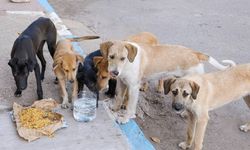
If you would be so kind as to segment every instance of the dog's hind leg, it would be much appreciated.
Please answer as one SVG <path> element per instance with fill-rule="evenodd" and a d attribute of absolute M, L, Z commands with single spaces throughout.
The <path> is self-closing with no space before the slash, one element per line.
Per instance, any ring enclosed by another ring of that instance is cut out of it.
<path fill-rule="evenodd" d="M 56 48 L 56 34 L 51 34 L 53 33 L 49 34 L 46 43 L 47 41 L 47 45 L 51 56 L 53 58 Z"/>
<path fill-rule="evenodd" d="M 41 82 L 41 77 L 39 64 L 37 63 L 35 66 L 34 71 L 35 69 L 35 74 L 37 85 L 37 92 L 38 98 L 39 100 L 43 98 L 43 92 Z"/>
<path fill-rule="evenodd" d="M 46 67 L 46 61 L 43 55 L 43 46 L 45 42 L 45 41 L 41 43 L 39 47 L 39 49 L 37 55 L 40 61 L 42 66 L 41 75 L 41 80 L 44 80 L 44 76 Z"/>
<path fill-rule="evenodd" d="M 245 124 L 240 126 L 240 130 L 246 132 L 249 130 L 250 130 L 250 122 L 249 122 Z M 250 95 L 248 95 L 244 97 L 243 98 L 248 107 L 250 108 Z"/>

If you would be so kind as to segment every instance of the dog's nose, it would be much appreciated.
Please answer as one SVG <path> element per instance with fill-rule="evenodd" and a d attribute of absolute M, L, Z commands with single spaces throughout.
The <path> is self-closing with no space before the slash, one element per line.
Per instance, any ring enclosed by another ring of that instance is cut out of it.
<path fill-rule="evenodd" d="M 179 111 L 183 109 L 184 108 L 182 104 L 178 103 L 173 103 L 172 106 L 172 108 L 176 110 L 177 111 Z"/>
<path fill-rule="evenodd" d="M 70 80 L 70 83 L 74 83 L 74 80 Z"/>
<path fill-rule="evenodd" d="M 116 76 L 120 73 L 117 71 L 112 71 L 112 73 Z"/>

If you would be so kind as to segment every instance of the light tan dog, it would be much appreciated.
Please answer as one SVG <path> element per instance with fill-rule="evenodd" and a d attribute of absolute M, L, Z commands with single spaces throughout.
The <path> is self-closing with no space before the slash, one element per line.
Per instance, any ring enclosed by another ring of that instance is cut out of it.
<path fill-rule="evenodd" d="M 127 37 L 125 41 L 133 42 L 138 43 L 142 43 L 152 45 L 157 45 L 158 43 L 157 37 L 153 34 L 148 32 L 142 32 L 134 35 L 130 35 L 132 36 Z"/>
<path fill-rule="evenodd" d="M 180 112 L 185 110 L 189 113 L 188 120 L 188 127 L 186 141 L 179 144 L 179 147 L 183 149 L 187 149 L 191 147 L 194 142 L 194 150 L 201 150 L 203 145 L 203 141 L 206 128 L 209 118 L 208 111 L 215 109 L 238 99 L 243 98 L 250 109 L 250 64 L 244 64 L 221 71 L 199 75 L 188 76 L 181 78 L 172 78 L 164 81 L 164 93 L 166 94 L 170 93 L 173 100 L 172 102 L 172 106 L 175 111 Z M 247 132 L 250 128 L 250 122 L 244 125 L 240 126 L 240 130 Z"/>
<path fill-rule="evenodd" d="M 101 44 L 100 47 L 103 57 L 108 60 L 108 70 L 110 73 L 110 75 L 117 78 L 117 93 L 116 100 L 111 109 L 115 111 L 119 110 L 123 102 L 125 96 L 124 92 L 128 89 L 128 101 L 127 112 L 121 117 L 117 118 L 118 123 L 125 123 L 129 121 L 129 118 L 135 117 L 136 107 L 138 100 L 140 83 L 142 78 L 151 76 L 157 73 L 167 72 L 168 74 L 172 74 L 182 76 L 186 74 L 197 73 L 204 73 L 203 62 L 208 62 L 214 66 L 219 69 L 225 69 L 230 66 L 236 64 L 232 61 L 223 61 L 228 63 L 227 67 L 223 65 L 210 56 L 204 54 L 182 46 L 176 45 L 150 45 L 146 44 L 123 41 L 108 41 Z"/>
<path fill-rule="evenodd" d="M 101 56 L 95 56 L 93 59 L 93 61 L 97 69 L 97 86 L 99 90 L 102 90 L 106 88 L 109 80 L 110 78 L 110 74 L 108 71 L 108 60 Z M 128 41 L 138 43 L 142 43 L 152 45 L 156 45 L 158 44 L 158 40 L 157 40 L 156 36 L 151 33 L 147 32 L 142 32 L 128 37 L 123 41 Z M 141 88 L 142 91 L 145 91 L 147 88 L 148 86 L 146 81 Z"/>
<path fill-rule="evenodd" d="M 84 40 L 95 39 L 100 37 L 96 36 L 85 36 L 83 37 L 79 37 L 66 39 L 64 40 L 60 40 L 57 44 L 56 50 L 54 56 L 53 70 L 59 82 L 59 84 L 61 91 L 61 95 L 63 99 L 62 106 L 62 108 L 68 108 L 70 105 L 68 98 L 68 95 L 66 89 L 66 82 L 69 81 L 73 83 L 72 102 L 77 98 L 77 96 L 78 84 L 76 79 L 76 75 L 78 64 L 78 62 L 82 62 L 84 58 L 80 55 L 74 52 L 73 46 L 72 46 L 71 42 L 76 42 Z"/>

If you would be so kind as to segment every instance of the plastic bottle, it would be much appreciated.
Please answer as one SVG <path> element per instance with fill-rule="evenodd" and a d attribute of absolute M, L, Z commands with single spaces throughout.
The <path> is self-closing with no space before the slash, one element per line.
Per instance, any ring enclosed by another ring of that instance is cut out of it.
<path fill-rule="evenodd" d="M 96 118 L 96 99 L 94 95 L 89 92 L 85 91 L 83 91 L 78 95 L 78 99 L 74 101 L 73 108 L 73 115 L 75 120 L 81 122 L 87 122 L 91 121 Z"/>

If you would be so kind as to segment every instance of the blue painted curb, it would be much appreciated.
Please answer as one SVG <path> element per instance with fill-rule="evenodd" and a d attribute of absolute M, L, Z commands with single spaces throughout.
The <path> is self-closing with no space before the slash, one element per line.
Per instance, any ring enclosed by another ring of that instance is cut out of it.
<path fill-rule="evenodd" d="M 123 134 L 125 134 L 127 138 L 132 150 L 155 150 L 155 149 L 152 144 L 148 141 L 141 130 L 137 124 L 134 120 L 130 119 L 130 120 L 128 123 L 124 124 L 116 124 L 121 129 Z M 53 8 L 48 2 L 47 0 L 38 0 L 39 2 L 44 8 L 47 12 L 48 13 L 50 13 L 55 12 Z M 77 42 L 72 42 L 75 51 L 82 55 L 84 54 L 84 52 L 81 48 Z M 74 37 L 74 35 L 70 35 L 68 36 L 64 36 L 67 37 Z"/>
<path fill-rule="evenodd" d="M 131 146 L 131 149 L 134 150 L 155 150 L 155 149 L 151 143 L 146 139 L 143 133 L 137 124 L 134 120 L 130 119 L 130 121 L 128 123 L 124 124 L 118 124 L 122 131 L 127 137 Z"/>
<path fill-rule="evenodd" d="M 42 7 L 46 10 L 47 13 L 53 13 L 54 12 L 55 14 L 55 11 L 52 6 L 51 6 L 47 0 L 38 0 L 38 1 Z M 82 48 L 81 48 L 77 42 L 72 42 L 72 44 L 76 52 L 83 56 L 84 52 Z M 74 35 L 67 35 L 69 36 L 64 36 L 65 38 L 68 37 L 74 37 Z"/>

